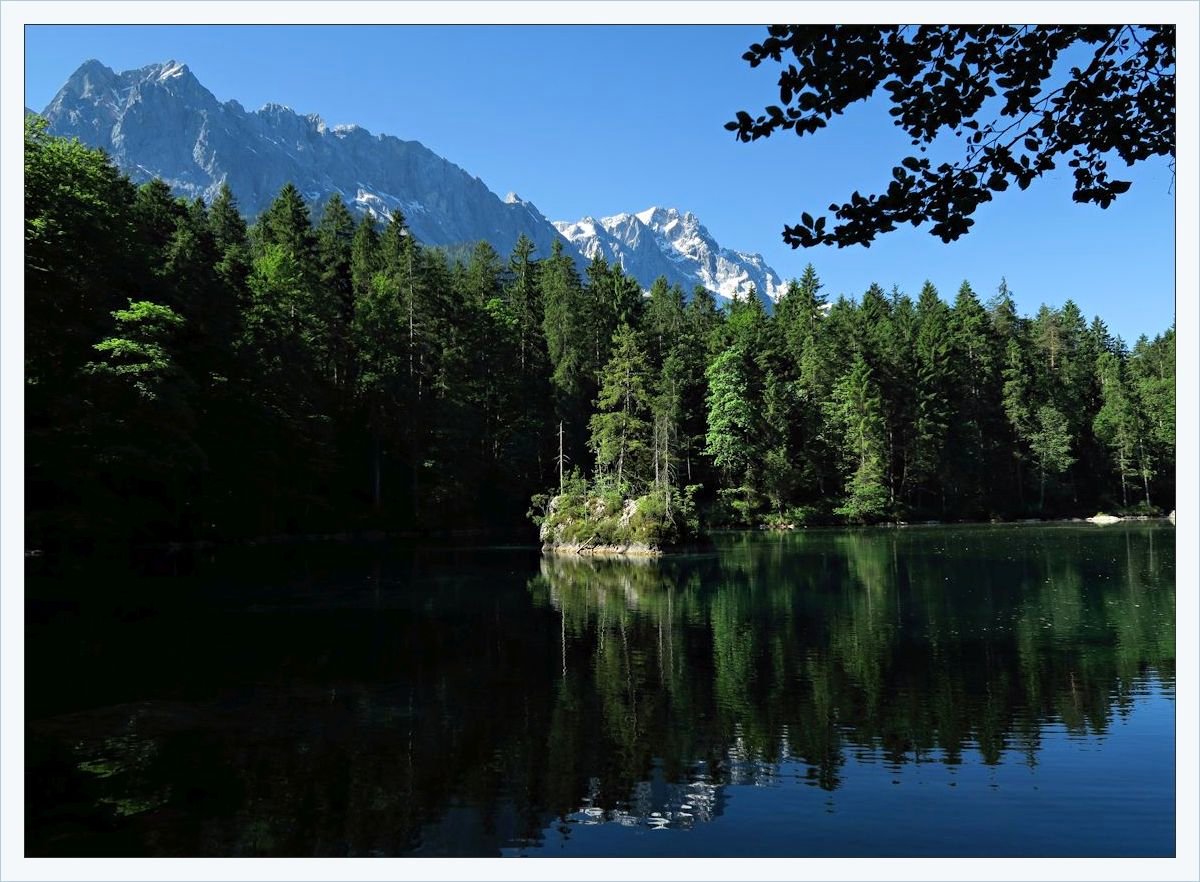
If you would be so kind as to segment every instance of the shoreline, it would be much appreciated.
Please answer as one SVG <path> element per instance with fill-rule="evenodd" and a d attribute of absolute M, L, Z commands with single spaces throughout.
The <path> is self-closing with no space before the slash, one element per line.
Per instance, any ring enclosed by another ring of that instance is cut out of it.
<path fill-rule="evenodd" d="M 1100 515 L 1089 517 L 1031 518 L 1008 520 L 1001 519 L 948 521 L 933 520 L 913 521 L 883 521 L 872 524 L 844 524 L 832 523 L 810 524 L 786 524 L 782 525 L 762 524 L 756 527 L 729 526 L 713 527 L 712 530 L 729 531 L 742 531 L 751 530 L 769 532 L 786 532 L 809 529 L 850 529 L 903 528 L 945 526 L 1008 526 L 1066 524 L 1083 524 L 1088 523 L 1100 526 L 1118 523 L 1165 521 L 1175 524 L 1175 511 L 1168 514 L 1151 516 L 1146 515 L 1128 516 Z"/>
<path fill-rule="evenodd" d="M 515 530 L 500 530 L 481 528 L 468 528 L 453 530 L 370 530 L 327 533 L 279 534 L 249 538 L 188 540 L 130 544 L 104 543 L 91 554 L 66 556 L 82 560 L 107 552 L 167 552 L 206 551 L 236 547 L 247 548 L 270 546 L 333 543 L 344 545 L 371 544 L 397 540 L 407 542 L 424 541 L 442 544 L 464 539 L 511 539 L 516 544 L 540 549 L 543 553 L 565 556 L 634 557 L 651 558 L 703 548 L 704 543 L 664 548 L 635 543 L 625 546 L 573 544 L 554 545 L 537 541 L 523 542 Z M 1176 522 L 1173 511 L 1165 516 L 1108 516 L 1104 519 L 1074 517 L 1041 519 L 954 521 L 891 521 L 874 524 L 817 524 L 759 525 L 755 527 L 725 525 L 712 527 L 711 532 L 789 532 L 812 529 L 853 529 L 906 528 L 944 526 L 997 526 L 1075 524 L 1091 523 L 1100 526 L 1118 523 L 1161 521 Z M 44 549 L 26 548 L 24 558 L 62 557 L 61 553 L 47 553 Z"/>
<path fill-rule="evenodd" d="M 601 557 L 631 557 L 654 558 L 661 557 L 673 550 L 637 543 L 632 543 L 628 545 L 595 545 L 563 543 L 544 543 L 541 547 L 542 553 L 560 556 Z"/>

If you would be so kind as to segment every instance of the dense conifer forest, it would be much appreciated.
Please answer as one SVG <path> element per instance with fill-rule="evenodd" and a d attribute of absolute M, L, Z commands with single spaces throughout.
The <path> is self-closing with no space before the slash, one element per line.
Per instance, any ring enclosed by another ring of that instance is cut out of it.
<path fill-rule="evenodd" d="M 854 298 L 828 300 L 811 265 L 769 313 L 756 296 L 720 308 L 710 293 L 654 283 L 648 294 L 619 268 L 597 258 L 581 277 L 568 251 L 536 255 L 527 239 L 505 256 L 484 242 L 452 251 L 420 245 L 397 213 L 385 225 L 353 217 L 339 197 L 314 207 L 291 185 L 250 225 L 227 188 L 212 204 L 179 200 L 161 180 L 135 186 L 100 152 L 51 135 L 32 117 L 25 128 L 25 387 L 27 548 L 84 550 L 98 543 L 222 539 L 361 530 L 526 529 L 561 488 L 652 499 L 725 525 L 1016 518 L 1168 510 L 1174 507 L 1175 328 L 1127 346 L 1098 317 L 1088 321 L 1073 300 L 1021 317 L 1005 284 L 986 298 L 964 282 L 948 304 L 929 283 L 915 296 L 874 285 Z"/>

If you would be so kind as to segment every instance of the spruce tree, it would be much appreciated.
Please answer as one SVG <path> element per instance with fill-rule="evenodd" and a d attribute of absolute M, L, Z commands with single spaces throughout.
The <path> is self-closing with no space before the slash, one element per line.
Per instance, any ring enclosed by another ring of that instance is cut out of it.
<path fill-rule="evenodd" d="M 1044 405 L 1037 410 L 1030 438 L 1031 452 L 1039 470 L 1040 484 L 1039 510 L 1045 510 L 1046 477 L 1063 473 L 1075 461 L 1071 452 L 1072 439 L 1068 422 L 1065 416 L 1051 405 Z"/>
<path fill-rule="evenodd" d="M 925 281 L 916 309 L 918 331 L 915 344 L 916 372 L 913 392 L 915 400 L 912 455 L 907 473 L 919 508 L 927 506 L 932 499 L 938 499 L 943 510 L 945 502 L 940 476 L 948 434 L 954 412 L 955 375 L 950 327 L 950 309 L 941 299 L 932 283 Z"/>
<path fill-rule="evenodd" d="M 602 483 L 610 478 L 614 481 L 613 488 L 623 495 L 630 495 L 648 484 L 648 453 L 651 442 L 650 424 L 647 419 L 650 411 L 650 399 L 647 384 L 649 366 L 636 335 L 630 326 L 622 324 L 614 335 L 612 356 L 602 372 L 600 392 L 596 402 L 597 410 L 590 420 L 591 446 L 594 451 L 598 478 Z"/>
<path fill-rule="evenodd" d="M 247 282 L 250 272 L 251 261 L 247 226 L 238 209 L 235 198 L 227 183 L 223 183 L 208 212 L 209 228 L 219 255 L 216 271 L 240 307 L 244 309 L 248 296 Z"/>
<path fill-rule="evenodd" d="M 339 194 L 335 193 L 327 202 L 316 230 L 316 250 L 319 269 L 320 292 L 316 298 L 315 311 L 323 328 L 325 338 L 320 348 L 324 357 L 323 371 L 338 390 L 348 389 L 351 379 L 351 354 L 349 338 L 354 309 L 353 260 L 354 221 Z"/>
<path fill-rule="evenodd" d="M 564 250 L 561 242 L 555 240 L 550 257 L 541 264 L 539 272 L 543 309 L 543 328 L 551 370 L 550 379 L 554 394 L 555 424 L 564 424 L 566 455 L 581 468 L 586 468 L 587 440 L 586 428 L 591 399 L 587 374 L 588 352 L 588 335 L 582 284 L 571 257 Z"/>
<path fill-rule="evenodd" d="M 851 368 L 835 385 L 833 397 L 828 406 L 830 423 L 841 433 L 844 469 L 846 476 L 846 496 L 836 512 L 852 520 L 871 521 L 885 517 L 888 509 L 888 494 L 885 482 L 885 428 L 881 396 L 866 360 L 860 354 L 854 358 Z"/>
<path fill-rule="evenodd" d="M 351 245 L 350 267 L 351 271 L 351 282 L 355 300 L 367 295 L 371 289 L 374 275 L 383 269 L 380 238 L 374 215 L 367 213 L 360 220 L 355 229 Z"/>
<path fill-rule="evenodd" d="M 1103 403 L 1094 420 L 1094 430 L 1097 438 L 1109 448 L 1120 484 L 1122 507 L 1129 508 L 1128 486 L 1129 479 L 1138 476 L 1137 454 L 1143 433 L 1135 400 L 1120 359 L 1111 352 L 1106 352 L 1098 359 L 1097 366 Z"/>

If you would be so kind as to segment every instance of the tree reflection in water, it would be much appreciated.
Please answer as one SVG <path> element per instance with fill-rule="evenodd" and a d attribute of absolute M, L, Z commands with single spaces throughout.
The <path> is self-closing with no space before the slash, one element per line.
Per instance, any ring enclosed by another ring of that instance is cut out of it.
<path fill-rule="evenodd" d="M 1170 692 L 1174 683 L 1174 574 L 1155 527 L 1128 527 L 1114 556 L 1112 537 L 1067 530 L 1023 533 L 1017 529 L 829 531 L 732 539 L 717 556 L 652 562 L 547 557 L 529 587 L 536 603 L 552 606 L 562 617 L 563 653 L 583 675 L 564 675 L 560 698 L 573 706 L 597 705 L 585 723 L 606 758 L 606 775 L 596 778 L 584 808 L 624 812 L 654 766 L 666 780 L 683 784 L 702 772 L 716 808 L 720 789 L 729 784 L 777 785 L 781 764 L 800 763 L 806 782 L 831 791 L 839 786 L 848 751 L 858 761 L 875 759 L 898 769 L 911 762 L 961 763 L 964 751 L 974 750 L 985 764 L 999 764 L 1007 751 L 1035 766 L 1043 726 L 1057 722 L 1073 735 L 1102 734 L 1151 682 Z M 554 727 L 546 745 L 550 755 L 577 740 Z M 680 800 L 671 792 L 651 810 L 674 819 Z"/>
<path fill-rule="evenodd" d="M 1068 527 L 923 528 L 722 535 L 715 553 L 653 561 L 567 558 L 492 551 L 364 560 L 361 550 L 316 564 L 246 562 L 199 579 L 229 589 L 209 606 L 164 607 L 148 620 L 114 617 L 106 630 L 84 615 L 28 625 L 31 708 L 27 725 L 27 850 L 31 854 L 320 855 L 488 854 L 543 845 L 549 830 L 631 824 L 654 838 L 720 818 L 733 786 L 809 787 L 833 794 L 867 762 L 900 776 L 920 765 L 1037 763 L 1049 728 L 1076 738 L 1102 736 L 1150 691 L 1174 694 L 1174 533 L 1162 524 L 1134 524 L 1112 529 Z M 52 679 L 58 669 L 76 671 L 70 680 Z"/>

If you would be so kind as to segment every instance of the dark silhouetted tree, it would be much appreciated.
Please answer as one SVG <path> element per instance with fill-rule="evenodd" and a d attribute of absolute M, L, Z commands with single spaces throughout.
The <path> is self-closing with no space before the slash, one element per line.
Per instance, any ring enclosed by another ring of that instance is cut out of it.
<path fill-rule="evenodd" d="M 725 127 L 745 142 L 786 130 L 800 136 L 815 133 L 852 104 L 870 98 L 881 86 L 890 96 L 892 117 L 922 152 L 943 132 L 952 132 L 966 143 L 963 158 L 934 166 L 926 156 L 900 158 L 885 192 L 864 197 L 857 190 L 844 204 L 828 206 L 838 222 L 827 228 L 827 218 L 803 213 L 799 224 L 784 227 L 784 240 L 793 247 L 866 244 L 902 224 L 931 224 L 929 232 L 948 243 L 969 232 L 976 208 L 1013 183 L 1021 189 L 1063 161 L 1074 170 L 1074 201 L 1107 207 L 1131 182 L 1108 176 L 1107 161 L 1112 154 L 1128 165 L 1154 157 L 1175 155 L 1175 26 L 1089 25 L 1041 26 L 983 25 L 959 26 L 775 26 L 743 55 L 753 68 L 768 60 L 784 64 L 778 81 L 780 102 L 756 117 L 742 110 Z M 1076 53 L 1083 56 L 1076 67 L 1060 70 Z"/>

